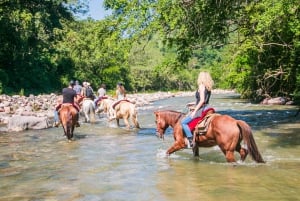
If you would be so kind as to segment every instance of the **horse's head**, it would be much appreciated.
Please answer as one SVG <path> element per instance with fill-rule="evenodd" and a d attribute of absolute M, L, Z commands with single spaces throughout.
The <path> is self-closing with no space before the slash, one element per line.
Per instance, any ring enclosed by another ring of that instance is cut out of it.
<path fill-rule="evenodd" d="M 164 118 L 161 117 L 161 113 L 158 111 L 156 111 L 154 112 L 155 116 L 156 130 L 156 134 L 159 138 L 164 139 L 164 134 L 166 130 L 169 126 L 164 119 Z"/>

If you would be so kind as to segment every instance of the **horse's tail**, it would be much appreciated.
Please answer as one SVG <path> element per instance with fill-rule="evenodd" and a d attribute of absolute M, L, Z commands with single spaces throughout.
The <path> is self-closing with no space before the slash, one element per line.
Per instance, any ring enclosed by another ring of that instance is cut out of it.
<path fill-rule="evenodd" d="M 258 149 L 252 133 L 250 126 L 245 122 L 241 120 L 237 120 L 237 124 L 241 131 L 242 137 L 248 148 L 250 154 L 253 160 L 259 163 L 265 163 L 265 162 L 262 157 Z"/>

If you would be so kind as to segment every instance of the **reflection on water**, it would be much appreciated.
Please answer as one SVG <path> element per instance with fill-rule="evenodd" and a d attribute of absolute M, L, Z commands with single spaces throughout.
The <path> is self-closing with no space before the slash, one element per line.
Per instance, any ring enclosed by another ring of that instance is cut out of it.
<path fill-rule="evenodd" d="M 200 148 L 200 158 L 193 158 L 191 150 L 181 150 L 167 158 L 164 153 L 173 142 L 172 129 L 168 129 L 164 142 L 155 136 L 155 127 L 153 111 L 157 109 L 171 109 L 186 112 L 185 104 L 192 101 L 194 97 L 171 98 L 156 102 L 143 108 L 139 109 L 139 119 L 142 129 L 128 131 L 123 128 L 117 128 L 114 122 L 109 124 L 103 116 L 94 124 L 84 124 L 75 130 L 75 140 L 70 143 L 65 138 L 61 127 L 38 131 L 28 131 L 20 133 L 1 133 L 0 138 L 0 200 L 10 201 L 29 200 L 85 200 L 89 201 L 108 200 L 156 200 L 160 201 L 201 200 L 298 200 L 299 184 L 300 146 L 300 117 L 291 117 L 296 113 L 296 108 L 289 106 L 264 106 L 251 104 L 246 101 L 238 99 L 237 95 L 212 95 L 211 103 L 219 113 L 228 114 L 236 118 L 244 120 L 251 125 L 259 149 L 267 164 L 255 164 L 249 155 L 245 162 L 234 165 L 226 163 L 225 158 L 218 147 L 206 148 Z"/>

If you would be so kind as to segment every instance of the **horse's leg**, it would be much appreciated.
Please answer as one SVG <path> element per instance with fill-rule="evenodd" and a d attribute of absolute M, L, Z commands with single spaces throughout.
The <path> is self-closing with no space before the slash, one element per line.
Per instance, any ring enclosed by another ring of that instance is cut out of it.
<path fill-rule="evenodd" d="M 71 130 L 70 135 L 72 139 L 73 137 L 74 129 L 75 127 L 74 122 L 71 127 Z"/>
<path fill-rule="evenodd" d="M 120 125 L 119 118 L 116 118 L 117 126 L 120 127 Z"/>
<path fill-rule="evenodd" d="M 185 144 L 184 138 L 180 139 L 177 139 L 171 147 L 167 150 L 166 154 L 169 155 L 175 152 L 184 148 L 185 148 L 186 145 Z"/>
<path fill-rule="evenodd" d="M 226 150 L 225 153 L 225 155 L 227 162 L 233 163 L 236 162 L 234 155 L 234 150 Z"/>
<path fill-rule="evenodd" d="M 199 155 L 199 147 L 197 143 L 194 143 L 192 148 L 193 152 L 193 155 L 196 157 L 200 156 Z"/>
<path fill-rule="evenodd" d="M 137 118 L 137 115 L 132 115 L 132 121 L 134 124 L 136 128 L 140 128 Z"/>
<path fill-rule="evenodd" d="M 173 145 L 167 150 L 166 154 L 169 155 L 181 149 L 185 148 L 186 145 L 185 142 L 182 130 L 181 125 L 179 126 L 174 127 L 173 131 L 174 133 L 174 137 L 175 141 Z"/>
<path fill-rule="evenodd" d="M 199 146 L 197 142 L 197 134 L 195 131 L 193 134 L 193 145 L 192 149 L 193 151 L 193 155 L 196 156 L 194 157 L 199 156 Z"/>
<path fill-rule="evenodd" d="M 69 121 L 66 126 L 67 128 L 67 138 L 70 142 L 71 138 L 71 129 L 69 123 Z"/>
<path fill-rule="evenodd" d="M 89 108 L 84 108 L 85 112 L 84 110 L 85 119 L 85 123 L 88 123 L 90 121 L 89 116 Z"/>
<path fill-rule="evenodd" d="M 122 119 L 124 119 L 124 123 L 125 123 L 127 129 L 130 129 L 130 126 L 129 121 L 127 116 Z"/>
<path fill-rule="evenodd" d="M 94 106 L 91 106 L 90 117 L 91 122 L 93 122 L 94 123 L 96 118 L 95 115 L 95 110 Z"/>
<path fill-rule="evenodd" d="M 240 144 L 237 144 L 236 149 L 237 152 L 239 152 L 241 159 L 243 162 L 245 160 L 248 154 L 248 150 L 244 148 L 242 148 Z"/>
<path fill-rule="evenodd" d="M 62 125 L 64 131 L 64 135 L 67 136 L 67 126 L 63 124 Z"/>

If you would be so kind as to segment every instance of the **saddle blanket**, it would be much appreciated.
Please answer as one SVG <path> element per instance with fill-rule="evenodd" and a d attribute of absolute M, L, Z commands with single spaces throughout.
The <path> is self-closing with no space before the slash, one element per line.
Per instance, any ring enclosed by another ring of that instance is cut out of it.
<path fill-rule="evenodd" d="M 121 100 L 120 100 L 116 102 L 112 105 L 112 108 L 115 109 L 116 105 L 117 105 L 121 102 L 126 101 L 127 102 L 131 102 L 129 100 L 125 99 Z"/>
<path fill-rule="evenodd" d="M 200 117 L 197 117 L 192 120 L 188 125 L 191 131 L 193 132 L 195 130 L 196 126 L 198 123 L 199 122 L 206 116 L 209 111 L 210 113 L 210 111 L 214 113 L 215 112 L 214 108 L 209 108 L 205 110 L 204 110 L 201 115 Z"/>

